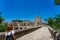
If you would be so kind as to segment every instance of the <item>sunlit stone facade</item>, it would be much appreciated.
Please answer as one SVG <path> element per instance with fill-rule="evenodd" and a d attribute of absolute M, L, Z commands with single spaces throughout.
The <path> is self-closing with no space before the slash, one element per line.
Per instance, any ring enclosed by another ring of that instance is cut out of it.
<path fill-rule="evenodd" d="M 41 25 L 41 18 L 39 17 L 35 17 L 34 21 L 32 22 L 28 20 L 27 20 L 23 22 L 12 22 L 13 24 L 13 29 L 15 30 L 26 29 L 36 27 L 40 27 Z"/>
<path fill-rule="evenodd" d="M 15 30 L 26 29 L 37 27 L 40 27 L 41 25 L 41 18 L 39 17 L 35 17 L 34 21 L 32 22 L 28 20 L 21 22 L 10 22 L 6 24 L 12 23 L 14 31 Z"/>

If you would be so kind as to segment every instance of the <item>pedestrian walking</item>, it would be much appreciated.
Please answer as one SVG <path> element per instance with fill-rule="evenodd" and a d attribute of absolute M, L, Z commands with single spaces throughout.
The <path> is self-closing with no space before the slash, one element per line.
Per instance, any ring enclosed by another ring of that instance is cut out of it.
<path fill-rule="evenodd" d="M 7 25 L 7 31 L 5 32 L 5 36 L 4 40 L 16 40 L 15 31 L 13 29 L 13 25 L 11 23 Z"/>

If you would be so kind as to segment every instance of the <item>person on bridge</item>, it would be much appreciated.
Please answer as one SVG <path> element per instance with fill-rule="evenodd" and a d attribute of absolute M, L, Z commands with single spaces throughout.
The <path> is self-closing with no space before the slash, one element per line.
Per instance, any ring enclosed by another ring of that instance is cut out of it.
<path fill-rule="evenodd" d="M 7 31 L 5 32 L 5 36 L 4 40 L 16 40 L 15 33 L 14 29 L 13 31 L 12 28 L 13 30 L 13 25 L 12 24 L 8 24 L 7 27 Z"/>

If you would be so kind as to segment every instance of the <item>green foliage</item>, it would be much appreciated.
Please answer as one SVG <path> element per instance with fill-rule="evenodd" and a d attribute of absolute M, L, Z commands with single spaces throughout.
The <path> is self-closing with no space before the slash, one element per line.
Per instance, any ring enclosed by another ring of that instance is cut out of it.
<path fill-rule="evenodd" d="M 0 25 L 0 32 L 5 32 L 7 27 L 4 25 Z"/>
<path fill-rule="evenodd" d="M 12 20 L 12 22 L 23 22 L 23 20 Z"/>
<path fill-rule="evenodd" d="M 50 17 L 44 20 L 47 22 L 49 26 L 53 26 L 51 25 L 55 22 L 53 22 L 53 18 Z"/>
<path fill-rule="evenodd" d="M 55 15 L 52 19 L 52 17 L 50 17 L 44 20 L 48 23 L 48 25 L 57 30 L 58 29 L 60 29 L 60 14 L 57 14 L 59 15 Z"/>
<path fill-rule="evenodd" d="M 4 21 L 4 17 L 3 19 L 0 11 L 0 24 Z"/>
<path fill-rule="evenodd" d="M 0 15 L 0 25 L 4 20 Z"/>
<path fill-rule="evenodd" d="M 60 5 L 60 0 L 55 0 L 55 4 L 57 5 Z"/>
<path fill-rule="evenodd" d="M 2 22 L 4 21 L 4 17 L 3 19 L 0 11 L 0 32 L 5 32 L 7 27 L 5 26 L 7 25 L 3 25 Z"/>

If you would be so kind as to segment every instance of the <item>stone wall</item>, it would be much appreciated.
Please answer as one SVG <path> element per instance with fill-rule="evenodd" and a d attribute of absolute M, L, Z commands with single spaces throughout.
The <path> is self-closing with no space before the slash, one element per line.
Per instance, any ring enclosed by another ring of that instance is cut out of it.
<path fill-rule="evenodd" d="M 22 30 L 15 30 L 16 39 L 17 38 L 18 38 L 22 36 L 35 30 L 39 28 L 42 28 L 40 27 L 35 27 L 31 28 Z M 5 37 L 3 32 L 2 34 L 1 32 L 0 36 L 0 40 L 4 40 L 4 36 Z"/>
<path fill-rule="evenodd" d="M 48 27 L 49 30 L 51 34 L 53 39 L 56 40 L 60 40 L 60 33 L 57 32 L 57 31 L 50 27 Z"/>

